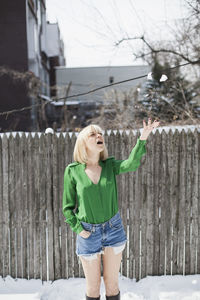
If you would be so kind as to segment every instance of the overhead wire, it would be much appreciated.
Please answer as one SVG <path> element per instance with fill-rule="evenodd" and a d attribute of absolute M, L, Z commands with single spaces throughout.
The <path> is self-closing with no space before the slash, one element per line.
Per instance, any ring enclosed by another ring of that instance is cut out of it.
<path fill-rule="evenodd" d="M 52 102 L 56 102 L 62 100 L 64 100 L 72 98 L 79 97 L 93 93 L 94 93 L 99 90 L 103 89 L 117 85 L 127 82 L 128 82 L 140 79 L 147 77 L 148 74 L 144 74 L 139 76 L 123 80 L 112 83 L 95 88 L 90 90 L 86 92 L 70 95 L 63 97 L 58 98 L 56 97 L 52 97 L 52 100 L 49 100 L 46 104 L 48 104 Z M 45 105 L 42 103 L 37 103 L 32 105 L 18 109 L 14 109 L 9 111 L 2 112 L 1 111 L 0 116 L 8 115 L 7 116 L 10 114 L 27 110 L 32 108 L 33 107 Z M 190 62 L 185 62 L 187 63 L 180 64 L 173 67 L 170 67 L 163 70 L 163 74 L 166 71 L 175 69 L 181 67 L 191 64 L 193 64 Z M 37 95 L 38 98 L 42 98 L 41 95 Z M 200 63 L 200 59 L 198 62 Z"/>

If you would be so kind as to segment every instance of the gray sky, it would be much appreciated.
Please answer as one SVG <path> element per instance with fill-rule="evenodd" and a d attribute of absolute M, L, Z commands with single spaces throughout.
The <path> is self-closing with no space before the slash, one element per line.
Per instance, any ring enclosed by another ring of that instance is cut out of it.
<path fill-rule="evenodd" d="M 61 32 L 61 36 L 64 41 L 65 47 L 65 55 L 68 67 L 99 66 L 130 65 L 141 63 L 141 61 L 135 62 L 132 54 L 134 50 L 143 46 L 138 42 L 125 42 L 117 48 L 114 43 L 125 37 L 139 36 L 145 32 L 153 39 L 159 40 L 172 39 L 171 31 L 175 28 L 174 22 L 178 19 L 184 17 L 185 10 L 184 5 L 184 0 L 91 0 L 47 0 L 47 19 L 51 22 L 58 22 Z"/>

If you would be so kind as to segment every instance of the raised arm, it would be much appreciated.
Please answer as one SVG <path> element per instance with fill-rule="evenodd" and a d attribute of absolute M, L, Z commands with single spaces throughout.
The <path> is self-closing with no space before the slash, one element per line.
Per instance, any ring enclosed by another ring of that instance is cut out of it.
<path fill-rule="evenodd" d="M 113 157 L 113 161 L 112 159 L 114 173 L 117 175 L 123 173 L 132 171 L 136 171 L 139 166 L 140 166 L 140 162 L 142 157 L 146 152 L 146 141 L 149 135 L 153 129 L 159 126 L 159 123 L 156 119 L 152 124 L 150 119 L 149 117 L 148 122 L 147 126 L 144 120 L 143 121 L 143 125 L 144 127 L 141 136 L 137 139 L 137 143 L 136 144 L 132 150 L 127 160 L 115 160 Z"/>
<path fill-rule="evenodd" d="M 136 171 L 137 169 L 140 165 L 140 161 L 142 157 L 146 152 L 146 146 L 145 148 L 146 140 L 140 140 L 140 138 L 138 138 L 136 144 L 132 150 L 127 160 L 117 160 L 113 158 L 112 162 L 113 166 L 114 173 L 117 175 L 118 175 L 122 173 L 133 171 Z"/>

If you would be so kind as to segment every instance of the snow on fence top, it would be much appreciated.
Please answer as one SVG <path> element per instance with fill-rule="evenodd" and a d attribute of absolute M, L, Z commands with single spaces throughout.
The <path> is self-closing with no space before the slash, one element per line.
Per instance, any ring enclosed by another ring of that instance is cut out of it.
<path fill-rule="evenodd" d="M 171 128 L 173 133 L 174 133 L 176 129 L 180 132 L 183 130 L 187 133 L 190 129 L 193 133 L 196 128 L 199 133 L 200 131 L 200 123 L 199 125 L 195 125 L 173 126 L 160 126 L 160 127 L 153 130 L 152 132 L 153 134 L 157 131 L 159 131 L 159 133 L 162 133 L 163 129 L 167 134 Z M 31 133 L 32 138 L 33 137 L 37 134 L 39 137 L 43 134 L 47 135 L 45 134 L 48 134 L 44 132 L 23 132 L 19 131 L 15 132 L 14 131 L 12 132 L 0 133 L 0 137 L 4 137 L 2 136 L 5 135 L 9 137 L 11 135 L 15 137 L 18 133 L 21 137 L 24 133 L 27 138 Z M 136 130 L 107 130 L 107 133 L 109 136 L 112 131 L 115 135 L 118 131 L 121 135 L 124 131 L 125 132 L 128 134 L 132 131 L 134 135 L 138 132 L 142 133 L 143 128 L 140 128 Z M 78 132 L 59 132 L 54 133 L 58 136 L 60 136 L 60 134 L 63 134 L 63 136 L 66 136 L 67 133 L 69 133 L 70 137 L 71 137 L 73 133 L 77 136 L 78 134 Z M 51 133 L 47 133 L 49 134 L 51 134 Z"/>

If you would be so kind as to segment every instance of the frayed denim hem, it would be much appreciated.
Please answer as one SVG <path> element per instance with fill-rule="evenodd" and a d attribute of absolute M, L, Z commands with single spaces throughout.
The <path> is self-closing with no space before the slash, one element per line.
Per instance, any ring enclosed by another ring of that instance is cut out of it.
<path fill-rule="evenodd" d="M 110 247 L 113 248 L 114 252 L 116 255 L 123 251 L 126 245 L 126 241 L 122 243 L 118 243 L 117 245 L 111 246 L 107 246 L 103 247 L 103 248 L 100 252 L 89 254 L 79 254 L 79 255 L 77 254 L 78 257 L 80 257 L 80 256 L 86 259 L 87 260 L 91 260 L 89 261 L 96 259 L 97 259 L 97 254 L 104 254 L 104 250 L 106 247 Z"/>

